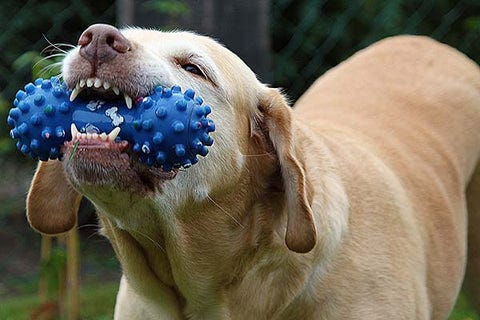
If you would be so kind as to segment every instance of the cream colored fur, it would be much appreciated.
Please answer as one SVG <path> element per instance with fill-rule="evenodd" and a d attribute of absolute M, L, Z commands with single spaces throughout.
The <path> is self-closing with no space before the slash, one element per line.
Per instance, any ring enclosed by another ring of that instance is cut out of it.
<path fill-rule="evenodd" d="M 196 89 L 212 107 L 217 129 L 211 153 L 196 165 L 163 184 L 161 193 L 143 196 L 123 191 L 113 191 L 104 185 L 85 185 L 66 168 L 69 183 L 95 204 L 106 235 L 112 243 L 123 270 L 114 319 L 445 319 L 455 303 L 465 270 L 467 250 L 467 205 L 466 190 L 480 157 L 480 72 L 477 65 L 455 50 L 424 37 L 403 36 L 384 40 L 358 53 L 323 76 L 301 97 L 292 111 L 280 93 L 258 82 L 252 72 L 235 55 L 212 40 L 189 33 L 166 33 L 150 30 L 130 29 L 122 32 L 134 45 L 135 63 L 146 72 L 146 79 L 166 85 L 178 84 Z M 63 174 L 44 175 L 44 170 L 59 170 L 58 165 L 41 164 L 29 197 L 29 216 L 39 218 L 52 197 L 41 191 L 65 178 Z M 186 74 L 171 64 L 172 56 L 192 54 L 207 69 L 213 84 Z M 480 266 L 478 253 L 479 237 L 474 235 L 470 244 L 472 281 L 477 281 Z M 69 227 L 51 228 L 52 211 L 45 219 L 32 219 L 35 228 L 43 232 L 58 231 Z M 74 49 L 64 61 L 64 77 L 68 80 L 79 54 Z M 480 222 L 480 207 L 476 200 L 469 202 L 473 223 Z M 478 185 L 470 185 L 469 197 L 478 199 Z"/>

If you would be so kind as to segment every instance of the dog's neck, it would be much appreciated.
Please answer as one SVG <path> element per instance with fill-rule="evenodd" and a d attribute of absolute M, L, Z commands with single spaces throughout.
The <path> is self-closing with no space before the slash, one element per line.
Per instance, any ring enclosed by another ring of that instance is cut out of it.
<path fill-rule="evenodd" d="M 220 306 L 228 295 L 241 294 L 236 288 L 248 286 L 259 287 L 259 283 L 246 283 L 263 278 L 251 272 L 266 272 L 275 264 L 288 276 L 287 265 L 310 262 L 313 256 L 320 257 L 326 261 L 334 252 L 346 228 L 348 212 L 346 199 L 341 183 L 333 172 L 327 156 L 314 168 L 305 168 L 309 179 L 313 179 L 324 188 L 316 191 L 312 207 L 315 213 L 319 241 L 311 253 L 302 255 L 291 252 L 285 245 L 286 214 L 284 210 L 284 196 L 281 190 L 253 184 L 258 177 L 246 176 L 235 184 L 235 188 L 212 194 L 202 201 L 191 201 L 180 208 L 174 214 L 166 213 L 152 215 L 156 207 L 154 202 L 143 201 L 141 206 L 135 208 L 137 216 L 143 218 L 127 222 L 107 214 L 107 210 L 98 209 L 106 234 L 112 242 L 127 278 L 132 287 L 156 300 L 168 291 L 166 299 L 174 299 L 191 314 L 221 315 L 225 311 L 213 310 L 208 306 Z M 297 147 L 321 148 L 305 140 Z M 338 225 L 338 215 L 345 216 L 344 225 Z M 268 179 L 277 179 L 274 172 Z M 262 261 L 268 261 L 269 265 L 262 265 Z M 264 282 L 272 281 L 268 276 Z M 237 307 L 227 305 L 227 309 Z"/>

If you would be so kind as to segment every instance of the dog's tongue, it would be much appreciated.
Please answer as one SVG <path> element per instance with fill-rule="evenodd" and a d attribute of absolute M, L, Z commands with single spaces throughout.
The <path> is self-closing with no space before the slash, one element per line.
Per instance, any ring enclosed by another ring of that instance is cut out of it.
<path fill-rule="evenodd" d="M 198 154 L 205 156 L 213 142 L 209 134 L 215 130 L 215 124 L 207 116 L 211 111 L 210 107 L 203 104 L 203 100 L 195 96 L 195 92 L 189 89 L 184 92 L 177 85 L 171 88 L 157 87 L 150 96 L 137 100 L 133 108 L 128 108 L 124 101 L 82 100 L 69 101 L 69 91 L 56 77 L 49 80 L 37 79 L 34 84 L 27 84 L 24 91 L 20 90 L 17 95 L 7 121 L 12 128 L 11 137 L 18 140 L 17 147 L 24 153 L 41 160 L 61 158 L 63 154 L 61 148 L 65 141 L 78 142 L 85 146 L 91 145 L 93 149 L 102 146 L 109 147 L 113 141 L 127 140 L 139 161 L 149 165 L 161 166 L 165 172 L 175 167 L 188 167 L 196 163 Z"/>

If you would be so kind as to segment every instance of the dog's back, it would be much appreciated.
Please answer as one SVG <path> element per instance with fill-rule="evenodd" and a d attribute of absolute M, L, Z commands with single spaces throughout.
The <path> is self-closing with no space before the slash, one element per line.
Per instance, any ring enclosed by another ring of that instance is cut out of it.
<path fill-rule="evenodd" d="M 302 97 L 295 106 L 296 117 L 309 124 L 313 131 L 324 138 L 334 154 L 346 144 L 354 145 L 370 153 L 391 171 L 399 183 L 398 192 L 404 192 L 407 200 L 404 207 L 411 207 L 412 216 L 421 248 L 416 249 L 424 256 L 425 285 L 432 318 L 438 318 L 450 311 L 463 278 L 466 256 L 466 209 L 468 201 L 470 218 L 469 274 L 480 273 L 480 235 L 475 233 L 474 227 L 480 225 L 480 170 L 473 174 L 478 163 L 480 152 L 480 71 L 477 65 L 454 49 L 424 37 L 402 36 L 384 40 L 360 52 L 319 79 Z M 339 168 L 355 183 L 355 170 L 362 170 L 374 164 L 354 164 L 359 153 L 353 149 L 348 155 L 350 168 Z M 479 291 L 480 283 L 472 277 L 468 282 Z M 360 198 L 361 194 L 350 194 L 351 199 Z M 476 301 L 480 301 L 480 292 L 476 292 Z M 467 200 L 465 192 L 470 182 Z M 391 226 L 392 232 L 398 226 Z"/>

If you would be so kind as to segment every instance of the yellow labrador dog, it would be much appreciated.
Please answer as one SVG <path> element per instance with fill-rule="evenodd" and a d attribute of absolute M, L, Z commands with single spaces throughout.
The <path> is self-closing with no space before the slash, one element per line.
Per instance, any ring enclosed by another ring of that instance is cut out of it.
<path fill-rule="evenodd" d="M 28 218 L 34 229 L 47 234 L 62 233 L 74 227 L 80 199 L 83 195 L 95 204 L 105 235 L 109 238 L 124 269 L 115 309 L 116 319 L 446 319 L 455 302 L 465 271 L 467 256 L 467 214 L 472 231 L 480 225 L 480 171 L 477 167 L 480 149 L 480 72 L 477 65 L 455 50 L 425 37 L 404 36 L 386 39 L 362 51 L 321 77 L 299 100 L 293 111 L 279 91 L 262 84 L 238 57 L 212 39 L 187 32 L 166 32 L 138 29 L 119 30 L 107 25 L 92 25 L 80 36 L 79 45 L 65 56 L 62 75 L 70 88 L 76 88 L 72 97 L 83 92 L 101 96 L 117 90 L 128 100 L 147 94 L 155 85 L 178 85 L 195 89 L 211 106 L 217 129 L 211 153 L 192 168 L 168 174 L 139 164 L 113 142 L 101 148 L 88 148 L 81 138 L 78 152 L 69 163 L 57 161 L 40 162 L 27 199 Z M 478 296 L 480 264 L 480 232 L 470 234 L 470 283 Z M 73 147 L 67 145 L 64 150 L 68 159 Z"/>

